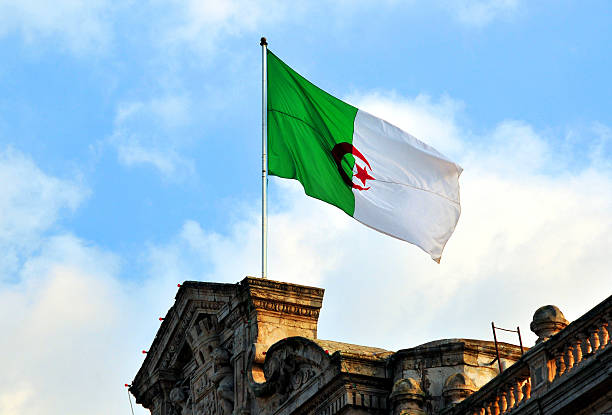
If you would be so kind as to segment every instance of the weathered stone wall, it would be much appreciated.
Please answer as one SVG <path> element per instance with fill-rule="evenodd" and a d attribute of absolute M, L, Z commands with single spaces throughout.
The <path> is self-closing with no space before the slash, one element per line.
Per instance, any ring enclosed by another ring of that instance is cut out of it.
<path fill-rule="evenodd" d="M 495 348 L 493 342 L 465 339 L 448 339 L 431 342 L 414 348 L 401 350 L 391 357 L 394 373 L 393 381 L 397 382 L 401 379 L 414 379 L 418 381 L 423 397 L 423 408 L 428 414 L 436 413 L 451 404 L 463 399 L 484 385 L 499 374 Z M 503 343 L 499 343 L 502 366 L 509 366 L 521 357 L 521 352 L 519 347 Z"/>

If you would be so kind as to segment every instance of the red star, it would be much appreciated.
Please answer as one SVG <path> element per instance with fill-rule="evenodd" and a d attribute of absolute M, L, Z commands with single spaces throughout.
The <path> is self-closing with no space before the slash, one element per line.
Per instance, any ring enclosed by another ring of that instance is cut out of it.
<path fill-rule="evenodd" d="M 375 180 L 375 178 L 369 175 L 365 167 L 361 168 L 358 164 L 354 164 L 357 169 L 357 174 L 354 176 L 362 182 L 365 187 L 366 184 L 366 180 Z"/>

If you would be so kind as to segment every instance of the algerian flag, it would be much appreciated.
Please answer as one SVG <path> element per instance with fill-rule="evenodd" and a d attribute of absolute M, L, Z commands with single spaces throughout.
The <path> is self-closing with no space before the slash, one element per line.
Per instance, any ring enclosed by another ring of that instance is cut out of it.
<path fill-rule="evenodd" d="M 444 247 L 453 232 L 460 215 L 459 186 L 458 180 L 462 168 L 431 147 L 396 127 L 334 97 L 312 84 L 268 51 L 267 113 L 268 129 L 267 141 L 269 174 L 300 181 L 306 194 L 336 206 L 360 222 L 383 233 L 419 246 L 439 262 Z"/>

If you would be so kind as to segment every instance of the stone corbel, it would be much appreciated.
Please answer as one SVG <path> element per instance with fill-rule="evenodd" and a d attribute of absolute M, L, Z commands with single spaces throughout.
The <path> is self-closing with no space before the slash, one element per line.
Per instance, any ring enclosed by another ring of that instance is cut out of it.
<path fill-rule="evenodd" d="M 312 341 L 302 337 L 290 337 L 276 343 L 265 352 L 260 345 L 254 344 L 249 352 L 249 362 L 247 372 L 249 389 L 256 398 L 263 398 L 278 394 L 283 401 L 290 395 L 301 388 L 328 368 L 330 362 L 330 358 L 321 347 Z M 264 357 L 263 368 L 264 382 L 259 382 L 254 379 L 253 372 L 253 366 Z"/>

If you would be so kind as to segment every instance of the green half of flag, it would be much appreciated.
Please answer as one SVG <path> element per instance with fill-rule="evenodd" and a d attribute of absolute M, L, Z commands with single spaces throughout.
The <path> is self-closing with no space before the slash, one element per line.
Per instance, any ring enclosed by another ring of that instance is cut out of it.
<path fill-rule="evenodd" d="M 350 184 L 353 175 L 354 159 L 350 151 L 339 155 L 340 168 L 332 151 L 341 142 L 351 143 L 353 139 L 354 122 L 357 109 L 322 90 L 301 76 L 268 50 L 267 55 L 268 73 L 267 92 L 268 136 L 267 140 L 268 152 L 268 170 L 269 174 L 285 178 L 296 179 L 303 185 L 306 194 L 336 206 L 352 216 L 355 208 L 355 200 Z"/>

